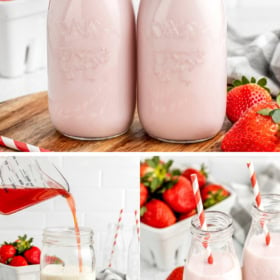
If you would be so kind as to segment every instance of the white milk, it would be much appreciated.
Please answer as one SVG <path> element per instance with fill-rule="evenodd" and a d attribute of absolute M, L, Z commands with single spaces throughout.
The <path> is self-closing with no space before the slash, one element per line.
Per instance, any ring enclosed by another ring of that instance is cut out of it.
<path fill-rule="evenodd" d="M 40 280 L 95 280 L 96 278 L 95 272 L 90 272 L 90 268 L 83 267 L 83 272 L 79 272 L 79 267 L 69 266 L 64 267 L 60 265 L 47 265 L 42 271 Z"/>

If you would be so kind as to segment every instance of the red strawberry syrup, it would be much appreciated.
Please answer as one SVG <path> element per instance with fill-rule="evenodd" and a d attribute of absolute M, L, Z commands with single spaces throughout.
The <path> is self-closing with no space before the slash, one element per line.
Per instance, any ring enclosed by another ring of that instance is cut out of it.
<path fill-rule="evenodd" d="M 72 213 L 77 243 L 78 249 L 79 267 L 82 272 L 82 261 L 80 239 L 80 231 L 77 218 L 76 211 L 75 201 L 73 197 L 70 193 L 63 189 L 51 188 L 41 188 L 0 188 L 0 214 L 8 215 L 13 214 L 28 207 L 35 205 L 39 203 L 55 197 L 59 195 L 63 196 L 67 201 L 69 207 Z"/>

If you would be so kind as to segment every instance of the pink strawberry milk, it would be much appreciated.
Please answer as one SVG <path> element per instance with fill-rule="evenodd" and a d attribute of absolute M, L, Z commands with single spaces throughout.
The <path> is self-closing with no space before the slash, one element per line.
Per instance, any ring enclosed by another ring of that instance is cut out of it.
<path fill-rule="evenodd" d="M 48 19 L 48 62 L 49 84 L 49 109 L 52 121 L 57 130 L 67 136 L 80 139 L 104 139 L 114 137 L 125 133 L 129 128 L 133 117 L 135 106 L 136 79 L 135 74 L 136 61 L 135 46 L 135 18 L 131 1 L 123 0 L 50 0 Z"/>
<path fill-rule="evenodd" d="M 210 212 L 205 212 L 206 222 L 208 226 L 206 231 L 201 229 L 198 214 L 192 221 L 191 231 L 193 236 L 190 251 L 187 260 L 184 272 L 183 280 L 207 280 L 211 279 L 216 280 L 241 280 L 242 278 L 240 265 L 236 254 L 234 250 L 232 238 L 233 231 L 232 220 L 229 216 L 221 212 L 208 211 Z M 206 247 L 210 250 L 213 257 L 213 262 L 211 265 L 208 261 L 208 255 Z"/>
<path fill-rule="evenodd" d="M 262 200 L 264 210 L 257 209 L 257 205 L 253 207 L 252 216 L 252 225 L 245 245 L 243 257 L 243 264 L 244 272 L 243 279 L 246 280 L 264 280 L 262 279 L 276 280 L 280 279 L 280 206 L 280 195 L 263 195 Z M 265 227 L 270 232 L 270 243 L 267 245 L 266 238 Z"/>
<path fill-rule="evenodd" d="M 226 61 L 226 22 L 224 12 L 223 0 L 214 0 L 210 1 L 198 0 L 141 0 L 138 23 L 138 107 L 141 123 L 149 135 L 160 140 L 174 142 L 196 142 L 208 139 L 216 135 L 221 128 L 225 117 L 227 76 Z"/>

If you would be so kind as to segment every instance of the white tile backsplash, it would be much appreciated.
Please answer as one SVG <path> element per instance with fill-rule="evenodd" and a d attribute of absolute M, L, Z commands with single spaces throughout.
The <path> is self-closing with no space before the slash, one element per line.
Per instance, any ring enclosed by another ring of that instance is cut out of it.
<path fill-rule="evenodd" d="M 135 156 L 117 156 L 113 155 L 95 156 L 71 156 L 67 155 L 63 157 L 56 156 L 47 158 L 56 164 L 69 182 L 71 192 L 75 198 L 79 222 L 81 226 L 85 226 L 93 228 L 95 235 L 95 246 L 99 267 L 103 256 L 102 248 L 105 246 L 98 243 L 106 233 L 109 223 L 113 223 L 117 222 L 120 209 L 124 208 L 123 222 L 131 225 L 135 225 L 134 210 L 139 206 L 139 157 Z M 18 235 L 27 234 L 34 237 L 38 245 L 41 246 L 41 238 L 42 232 L 45 227 L 63 226 L 72 226 L 72 218 L 66 201 L 61 197 L 57 197 L 10 216 L 0 215 L 0 245 L 4 240 L 11 241 L 16 239 Z"/>

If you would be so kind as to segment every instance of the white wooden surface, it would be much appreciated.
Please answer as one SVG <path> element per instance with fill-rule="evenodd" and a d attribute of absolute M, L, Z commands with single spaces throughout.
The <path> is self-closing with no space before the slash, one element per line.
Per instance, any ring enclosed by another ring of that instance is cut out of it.
<path fill-rule="evenodd" d="M 279 10 L 280 6 L 280 0 L 226 0 L 229 23 L 239 30 L 241 34 L 252 34 L 264 32 L 270 29 L 280 28 Z M 27 94 L 40 91 L 47 90 L 47 77 L 46 70 L 43 69 L 35 73 L 30 74 L 14 79 L 4 79 L 0 77 L 0 101 L 2 101 Z M 140 0 L 133 0 L 136 10 L 137 10 Z"/>

